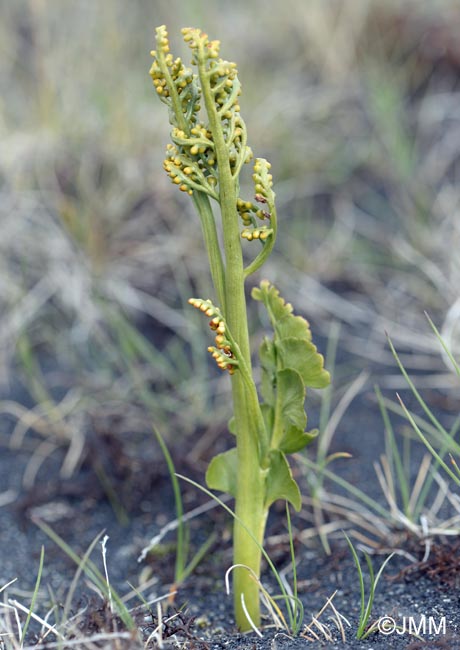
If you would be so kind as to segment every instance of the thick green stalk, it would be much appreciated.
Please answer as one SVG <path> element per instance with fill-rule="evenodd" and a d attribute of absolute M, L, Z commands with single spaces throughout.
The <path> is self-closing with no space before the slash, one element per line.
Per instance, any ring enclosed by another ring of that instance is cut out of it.
<path fill-rule="evenodd" d="M 261 555 L 267 512 L 265 505 L 265 478 L 260 466 L 259 437 L 265 433 L 256 429 L 253 423 L 264 422 L 259 415 L 260 407 L 247 393 L 243 377 L 237 371 L 232 378 L 232 392 L 237 432 L 238 484 L 235 504 L 234 547 L 234 563 L 248 566 L 256 575 L 260 576 Z M 225 256 L 225 317 L 230 330 L 238 345 L 246 366 L 251 374 L 251 363 L 244 282 L 245 277 L 237 210 L 237 183 L 232 174 L 229 159 L 229 153 L 222 127 L 210 86 L 204 50 L 198 56 L 198 67 L 204 101 L 212 134 L 219 173 L 219 199 L 222 217 L 222 227 Z M 251 620 L 256 625 L 260 625 L 259 588 L 246 569 L 236 569 L 234 577 L 235 616 L 238 627 L 243 630 L 249 630 L 250 626 L 242 606 L 242 595 Z M 253 540 L 239 521 L 252 532 L 257 542 Z"/>

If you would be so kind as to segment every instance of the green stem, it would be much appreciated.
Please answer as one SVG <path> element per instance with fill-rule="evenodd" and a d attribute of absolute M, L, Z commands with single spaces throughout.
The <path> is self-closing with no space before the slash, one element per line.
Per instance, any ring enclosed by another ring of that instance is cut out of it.
<path fill-rule="evenodd" d="M 274 204 L 270 206 L 271 210 L 270 226 L 273 228 L 273 232 L 263 245 L 262 249 L 256 257 L 244 270 L 244 277 L 246 278 L 260 268 L 265 262 L 271 253 L 275 244 L 277 232 L 277 218 L 276 209 Z"/>
<path fill-rule="evenodd" d="M 238 484 L 235 505 L 234 544 L 234 563 L 247 565 L 256 575 L 260 576 L 261 555 L 267 514 L 265 503 L 265 475 L 260 466 L 259 438 L 266 433 L 257 429 L 253 424 L 263 422 L 258 401 L 248 398 L 244 378 L 237 371 L 232 378 L 232 392 L 237 431 Z M 233 178 L 229 160 L 229 152 L 225 139 L 220 116 L 217 111 L 206 66 L 207 58 L 202 45 L 198 53 L 198 70 L 206 109 L 213 138 L 219 174 L 219 196 L 222 218 L 223 243 L 225 254 L 225 319 L 238 345 L 245 365 L 252 377 L 244 282 L 245 278 L 237 209 L 237 179 Z M 249 615 L 255 626 L 260 624 L 259 592 L 257 583 L 252 579 L 249 571 L 237 569 L 234 575 L 235 616 L 238 627 L 247 631 L 250 627 L 241 602 L 242 594 Z"/>
<path fill-rule="evenodd" d="M 250 425 L 249 409 L 246 400 L 242 383 L 238 379 L 232 383 L 233 399 L 237 424 L 237 454 L 238 476 L 233 537 L 233 551 L 234 563 L 249 566 L 259 578 L 261 565 L 261 550 L 263 545 L 266 521 L 268 511 L 265 505 L 265 477 L 258 460 L 258 445 Z M 244 596 L 245 605 L 251 619 L 257 627 L 260 623 L 259 588 L 247 570 L 239 569 L 234 572 L 234 600 L 235 616 L 238 627 L 244 631 L 251 629 L 241 603 L 241 595 Z M 247 530 L 251 531 L 252 536 L 248 534 Z"/>
<path fill-rule="evenodd" d="M 194 203 L 200 217 L 201 225 L 207 253 L 213 284 L 215 288 L 218 301 L 222 308 L 223 313 L 225 314 L 226 299 L 225 282 L 225 271 L 219 245 L 215 221 L 209 199 L 204 193 L 194 192 L 193 197 Z"/>

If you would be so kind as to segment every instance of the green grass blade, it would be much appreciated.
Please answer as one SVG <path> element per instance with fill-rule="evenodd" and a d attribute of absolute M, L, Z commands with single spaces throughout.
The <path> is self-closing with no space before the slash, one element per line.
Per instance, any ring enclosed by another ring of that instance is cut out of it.
<path fill-rule="evenodd" d="M 217 538 L 217 534 L 213 532 L 208 538 L 199 548 L 188 564 L 184 568 L 182 576 L 182 581 L 183 581 L 192 574 L 195 569 L 200 563 L 206 554 L 208 550 L 212 547 Z"/>
<path fill-rule="evenodd" d="M 358 573 L 360 589 L 361 603 L 360 615 L 356 637 L 361 640 L 365 639 L 371 632 L 373 628 L 366 631 L 366 627 L 371 615 L 376 588 L 383 571 L 390 560 L 395 553 L 389 555 L 382 564 L 376 576 L 374 578 L 374 571 L 371 560 L 368 554 L 364 553 L 365 558 L 369 573 L 370 581 L 369 596 L 366 603 L 365 595 L 364 578 L 360 561 L 356 551 L 349 537 L 344 533 L 347 542 L 351 551 Z"/>
<path fill-rule="evenodd" d="M 361 638 L 361 631 L 363 627 L 363 623 L 365 610 L 365 592 L 364 579 L 360 562 L 356 551 L 350 539 L 346 533 L 344 533 L 347 542 L 353 557 L 354 562 L 357 569 L 359 582 L 360 592 L 360 611 L 359 624 L 357 636 L 358 639 Z"/>
<path fill-rule="evenodd" d="M 443 438 L 450 437 L 448 433 L 433 414 L 420 394 L 404 367 L 389 337 L 388 340 L 389 346 L 401 372 L 412 392 L 428 418 L 439 432 Z"/>
<path fill-rule="evenodd" d="M 372 562 L 368 554 L 364 551 L 364 555 L 368 569 L 370 582 L 369 589 L 369 594 L 363 617 L 360 623 L 360 638 L 362 638 L 369 619 L 372 611 L 372 609 L 375 591 L 374 572 Z"/>
<path fill-rule="evenodd" d="M 372 608 L 375 594 L 378 583 L 383 572 L 386 566 L 391 559 L 395 553 L 391 553 L 384 561 L 381 566 L 374 579 L 374 575 L 372 565 L 370 562 L 370 559 L 366 553 L 366 559 L 370 568 L 371 578 L 370 594 L 366 610 L 365 619 L 365 624 L 362 629 L 361 640 L 364 640 L 368 635 L 372 633 L 375 629 L 374 624 L 366 631 L 364 631 L 372 612 Z"/>
<path fill-rule="evenodd" d="M 57 544 L 61 549 L 77 566 L 81 565 L 82 560 L 73 550 L 52 528 L 42 521 L 38 520 L 33 521 L 45 534 Z M 88 559 L 84 564 L 83 571 L 88 578 L 107 599 L 109 595 L 109 588 L 104 577 L 91 560 Z M 110 592 L 113 601 L 116 605 L 117 613 L 129 631 L 137 631 L 137 625 L 131 616 L 120 597 L 114 589 L 110 586 Z M 101 532 L 97 539 L 103 534 Z"/>
<path fill-rule="evenodd" d="M 453 356 L 451 352 L 440 333 L 433 322 L 429 316 L 427 312 L 424 313 L 430 325 L 434 332 L 444 351 L 451 362 L 454 369 L 458 377 L 460 377 L 460 367 L 459 365 Z"/>
<path fill-rule="evenodd" d="M 392 466 L 394 463 L 403 505 L 403 511 L 406 516 L 410 518 L 409 508 L 410 492 L 407 478 L 407 474 L 404 469 L 403 463 L 397 446 L 393 429 L 383 398 L 382 394 L 379 387 L 375 386 L 374 388 L 382 417 L 388 442 L 387 456 Z"/>
<path fill-rule="evenodd" d="M 44 546 L 42 546 L 41 549 L 39 565 L 36 582 L 32 596 L 31 602 L 25 623 L 23 628 L 20 642 L 21 646 L 24 644 L 25 639 L 30 622 L 32 614 L 38 594 L 42 574 L 43 570 L 44 560 Z"/>
<path fill-rule="evenodd" d="M 177 545 L 175 567 L 175 579 L 176 583 L 182 582 L 185 578 L 185 568 L 188 551 L 183 519 L 183 505 L 181 491 L 174 464 L 171 456 L 162 436 L 157 429 L 153 427 L 154 434 L 159 444 L 167 465 L 172 484 L 175 502 L 176 516 L 178 521 L 177 532 Z"/>
<path fill-rule="evenodd" d="M 455 459 L 450 454 L 450 459 L 452 464 L 460 479 L 460 469 Z"/>
<path fill-rule="evenodd" d="M 25 372 L 29 387 L 33 398 L 39 404 L 55 416 L 55 403 L 51 395 L 47 389 L 40 367 L 39 363 L 34 352 L 28 333 L 24 330 L 18 339 L 16 347 L 19 359 Z"/>
<path fill-rule="evenodd" d="M 424 435 L 429 434 L 429 436 L 435 439 L 440 446 L 439 456 L 443 459 L 451 449 L 455 453 L 460 454 L 460 445 L 454 440 L 460 425 L 460 415 L 455 421 L 450 431 L 442 433 L 440 430 L 416 415 L 412 414 L 413 419 Z M 421 505 L 425 503 L 427 495 L 434 479 L 434 475 L 432 471 L 430 475 L 426 480 L 420 494 L 417 507 L 414 512 L 414 519 L 418 509 L 420 509 Z M 383 398 L 386 408 L 402 417 L 406 417 L 403 407 Z M 409 450 L 409 440 L 405 436 L 405 451 Z M 405 457 L 404 466 L 408 466 L 408 458 Z M 434 469 L 440 465 L 435 461 Z"/>
<path fill-rule="evenodd" d="M 345 489 L 357 499 L 369 507 L 385 520 L 390 521 L 392 520 L 387 510 L 370 497 L 364 492 L 335 473 L 325 468 L 318 468 L 316 463 L 305 457 L 298 455 L 296 458 L 302 463 L 307 466 L 308 469 L 320 471 L 329 479 Z"/>
<path fill-rule="evenodd" d="M 101 531 L 94 539 L 89 546 L 80 560 L 77 569 L 73 578 L 67 594 L 63 610 L 63 620 L 67 620 L 70 614 L 73 598 L 79 578 L 84 571 L 84 568 L 88 561 L 91 554 L 103 534 Z"/>
<path fill-rule="evenodd" d="M 120 525 L 126 527 L 129 523 L 129 516 L 112 483 L 100 459 L 96 457 L 92 460 L 93 468 L 97 478 L 100 483 L 105 494 L 113 510 Z"/>
<path fill-rule="evenodd" d="M 293 618 L 294 624 L 292 628 L 294 633 L 298 633 L 303 621 L 303 605 L 302 607 L 302 611 L 299 611 L 298 606 L 299 601 L 298 596 L 297 566 L 296 562 L 294 544 L 289 505 L 286 501 L 286 513 L 289 542 L 291 560 L 293 576 L 292 587 L 294 599 L 293 612 Z"/>
<path fill-rule="evenodd" d="M 436 470 L 439 466 L 438 462 L 435 458 L 435 462 L 429 475 L 426 479 L 420 493 L 417 506 L 414 513 L 417 518 L 428 496 L 431 487 L 435 479 Z M 446 439 L 438 453 L 443 460 L 448 453 L 452 461 L 452 456 L 449 452 L 449 448 L 451 447 L 451 441 L 447 440 Z M 455 436 L 457 429 L 456 424 L 449 433 L 451 440 Z"/>
<path fill-rule="evenodd" d="M 395 554 L 395 552 L 393 552 L 385 559 L 376 575 L 374 582 L 374 589 L 376 588 L 382 574 L 386 566 Z"/>
<path fill-rule="evenodd" d="M 125 316 L 121 309 L 116 310 L 107 305 L 104 305 L 108 318 L 115 330 L 119 341 L 127 341 L 132 354 L 139 358 L 141 358 L 147 362 L 153 367 L 161 367 L 161 370 L 170 381 L 175 379 L 175 374 L 174 369 L 168 358 L 160 353 L 155 347 Z"/>
<path fill-rule="evenodd" d="M 450 468 L 430 443 L 426 437 L 422 432 L 418 426 L 410 412 L 404 404 L 402 400 L 398 395 L 397 397 L 406 416 L 413 428 L 421 440 L 438 463 L 454 481 L 460 487 L 460 479 Z"/>

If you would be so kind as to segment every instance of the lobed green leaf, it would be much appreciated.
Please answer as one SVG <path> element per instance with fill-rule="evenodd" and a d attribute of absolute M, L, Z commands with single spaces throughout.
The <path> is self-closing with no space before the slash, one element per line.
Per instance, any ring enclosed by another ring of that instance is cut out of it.
<path fill-rule="evenodd" d="M 330 375 L 324 368 L 324 360 L 313 343 L 309 324 L 304 318 L 295 315 L 291 304 L 284 301 L 276 288 L 267 281 L 262 281 L 259 287 L 253 288 L 252 295 L 254 299 L 262 302 L 267 309 L 274 332 L 274 339 L 264 338 L 259 350 L 262 371 L 261 378 L 261 394 L 264 401 L 263 408 L 264 419 L 271 434 L 271 447 L 285 453 L 293 453 L 302 449 L 316 437 L 317 431 L 305 432 L 307 421 L 304 405 L 307 387 L 318 388 L 325 388 L 330 382 Z"/>
<path fill-rule="evenodd" d="M 266 475 L 266 504 L 267 509 L 275 500 L 282 499 L 289 501 L 297 511 L 301 508 L 301 498 L 300 491 L 296 482 L 293 478 L 289 464 L 283 452 L 278 450 L 271 450 L 269 454 L 269 465 L 267 470 L 263 470 Z M 228 451 L 217 455 L 211 460 L 206 473 L 206 483 L 210 489 L 225 492 L 236 498 L 237 488 L 237 449 L 233 448 Z"/>
<path fill-rule="evenodd" d="M 217 455 L 211 461 L 206 472 L 206 483 L 210 489 L 222 491 L 229 494 L 235 498 L 237 490 L 237 448 L 232 449 Z"/>
<path fill-rule="evenodd" d="M 318 353 L 316 348 L 313 343 L 297 338 L 288 338 L 275 340 L 275 345 L 277 353 L 278 367 L 292 369 L 298 372 L 302 379 L 306 387 L 323 388 L 329 384 L 330 380 L 329 374 L 323 367 L 324 361 L 322 356 Z"/>
<path fill-rule="evenodd" d="M 272 450 L 270 453 L 270 462 L 269 469 L 266 481 L 266 508 L 269 508 L 272 503 L 279 499 L 283 499 L 291 503 L 298 512 L 301 507 L 301 496 L 299 488 L 295 480 L 293 479 L 291 469 L 284 453 L 278 450 Z"/>
<path fill-rule="evenodd" d="M 276 382 L 278 394 L 278 399 L 281 405 L 281 417 L 283 428 L 283 437 L 278 448 L 285 453 L 294 453 L 300 451 L 312 441 L 315 437 L 315 432 L 304 432 L 307 422 L 307 417 L 304 408 L 305 393 L 306 393 L 302 378 L 296 370 L 285 369 L 278 372 Z"/>
<path fill-rule="evenodd" d="M 304 403 L 306 392 L 302 378 L 297 371 L 289 368 L 286 368 L 277 372 L 276 377 L 276 381 L 278 396 L 282 405 L 281 415 L 285 429 L 294 428 L 304 430 L 307 422 L 307 417 L 304 411 Z"/>

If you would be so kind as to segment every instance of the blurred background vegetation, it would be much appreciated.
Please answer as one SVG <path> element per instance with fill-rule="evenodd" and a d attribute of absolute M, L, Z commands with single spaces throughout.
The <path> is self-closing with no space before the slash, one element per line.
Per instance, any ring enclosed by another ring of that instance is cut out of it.
<path fill-rule="evenodd" d="M 215 373 L 207 358 L 208 333 L 186 301 L 190 295 L 212 296 L 199 225 L 190 201 L 171 186 L 161 167 L 169 128 L 164 106 L 157 100 L 148 75 L 156 25 L 167 24 L 174 54 L 189 57 L 180 35 L 181 26 L 195 25 L 222 41 L 221 56 L 237 62 L 243 87 L 242 110 L 254 153 L 272 161 L 280 224 L 277 248 L 264 272 L 311 322 L 324 353 L 331 323 L 342 323 L 339 347 L 363 359 L 395 365 L 384 341 L 387 329 L 396 345 L 411 346 L 405 364 L 438 373 L 438 386 L 451 386 L 423 313 L 429 311 L 455 353 L 459 346 L 460 284 L 460 189 L 458 178 L 460 159 L 460 10 L 456 0 L 340 0 L 285 0 L 281 3 L 210 0 L 97 0 L 0 0 L 0 348 L 3 390 L 2 412 L 15 423 L 11 443 L 19 446 L 30 440 L 42 459 L 58 447 L 66 449 L 62 472 L 69 477 L 81 463 L 83 451 L 93 434 L 146 432 L 154 421 L 172 441 L 199 431 L 210 445 L 228 415 L 228 379 Z M 346 371 L 337 374 L 335 389 L 346 385 Z M 30 466 L 27 480 L 32 483 L 41 460 Z"/>

